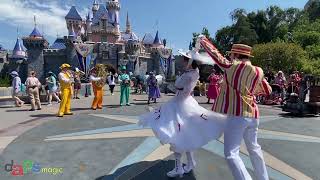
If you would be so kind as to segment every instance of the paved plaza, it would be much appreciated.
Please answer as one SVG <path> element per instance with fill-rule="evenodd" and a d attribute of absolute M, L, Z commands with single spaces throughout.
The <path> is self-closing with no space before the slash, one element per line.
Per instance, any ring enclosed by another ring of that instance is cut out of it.
<path fill-rule="evenodd" d="M 150 129 L 140 127 L 137 123 L 137 116 L 146 112 L 147 106 L 146 95 L 132 95 L 132 106 L 122 107 L 118 106 L 119 96 L 118 91 L 113 97 L 107 92 L 104 98 L 104 109 L 95 111 L 89 109 L 92 97 L 72 101 L 74 115 L 61 118 L 54 117 L 58 107 L 58 103 L 48 107 L 44 105 L 42 111 L 28 112 L 29 107 L 17 108 L 0 108 L 1 117 L 0 138 L 0 180 L 7 180 L 21 179 L 26 180 L 100 180 L 117 179 L 121 180 L 134 179 L 157 180 L 168 179 L 165 174 L 174 167 L 173 156 L 167 145 L 161 145 Z M 276 180 L 297 179 L 301 180 L 314 179 L 320 179 L 320 157 L 320 117 L 314 117 L 296 118 L 282 112 L 278 107 L 266 106 L 260 106 L 262 116 L 260 121 L 259 142 L 262 147 L 267 165 L 270 178 Z M 197 167 L 192 173 L 185 175 L 182 179 L 214 180 L 233 179 L 224 159 L 223 148 L 223 137 L 218 140 L 214 140 L 202 148 L 195 152 Z M 5 165 L 10 164 L 13 159 L 15 165 L 23 165 L 24 160 L 30 160 L 44 168 L 60 169 L 59 173 L 48 170 L 44 172 L 29 172 L 22 177 L 12 176 L 11 172 L 5 171 Z M 253 171 L 245 146 L 241 150 L 241 155 L 251 175 Z M 170 99 L 174 95 L 163 95 L 159 103 L 151 105 L 158 106 Z M 198 102 L 209 110 L 212 105 L 206 104 L 206 98 L 197 97 Z"/>

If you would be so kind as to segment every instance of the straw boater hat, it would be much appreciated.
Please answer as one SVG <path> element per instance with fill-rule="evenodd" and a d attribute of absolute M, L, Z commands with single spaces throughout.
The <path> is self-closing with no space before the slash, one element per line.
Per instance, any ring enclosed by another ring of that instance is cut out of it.
<path fill-rule="evenodd" d="M 60 68 L 60 69 L 67 68 L 71 68 L 71 66 L 70 65 L 65 63 L 66 64 L 62 64 Z"/>
<path fill-rule="evenodd" d="M 244 44 L 233 44 L 231 51 L 228 52 L 231 54 L 237 54 L 244 55 L 250 57 L 255 57 L 251 55 L 252 47 Z"/>

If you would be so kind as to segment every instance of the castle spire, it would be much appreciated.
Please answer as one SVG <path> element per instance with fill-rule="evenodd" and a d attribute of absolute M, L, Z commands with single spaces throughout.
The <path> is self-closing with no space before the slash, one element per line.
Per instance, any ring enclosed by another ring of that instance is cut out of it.
<path fill-rule="evenodd" d="M 37 26 L 36 19 L 36 15 L 34 13 L 34 26 L 36 27 Z"/>
<path fill-rule="evenodd" d="M 92 7 L 93 16 L 95 16 L 96 13 L 99 9 L 99 5 L 97 1 L 98 0 L 94 0 Z"/>
<path fill-rule="evenodd" d="M 12 53 L 12 58 L 18 59 L 23 58 L 27 57 L 26 56 L 26 53 L 23 48 L 22 43 L 21 45 L 20 39 L 21 38 L 17 37 L 16 43 Z"/>
<path fill-rule="evenodd" d="M 127 13 L 126 26 L 126 32 L 127 34 L 131 33 L 131 24 L 129 18 L 128 11 Z"/>
<path fill-rule="evenodd" d="M 157 31 L 153 44 L 156 45 L 162 45 L 162 43 L 159 37 L 159 32 Z"/>

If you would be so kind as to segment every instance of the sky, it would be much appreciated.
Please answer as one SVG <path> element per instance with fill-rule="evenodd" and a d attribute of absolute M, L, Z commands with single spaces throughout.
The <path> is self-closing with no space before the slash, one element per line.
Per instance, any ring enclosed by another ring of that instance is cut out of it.
<path fill-rule="evenodd" d="M 126 13 L 129 12 L 132 29 L 141 39 L 146 32 L 155 34 L 158 29 L 160 37 L 167 39 L 167 45 L 175 50 L 182 49 L 188 49 L 189 43 L 192 38 L 192 32 L 201 32 L 203 27 L 207 27 L 213 37 L 219 28 L 232 24 L 230 13 L 237 8 L 243 8 L 248 12 L 266 8 L 271 5 L 276 5 L 282 8 L 287 8 L 291 7 L 302 8 L 306 4 L 307 0 L 120 0 L 121 6 L 120 17 L 121 30 L 125 30 Z M 67 35 L 66 24 L 64 18 L 72 5 L 76 6 L 78 11 L 84 19 L 88 9 L 92 7 L 93 0 L 0 0 L 0 44 L 5 48 L 11 50 L 13 49 L 17 36 L 22 37 L 27 36 L 32 32 L 34 25 L 32 16 L 36 15 L 38 27 L 50 44 L 52 44 L 57 36 L 62 36 Z M 103 4 L 107 0 L 97 0 Z"/>

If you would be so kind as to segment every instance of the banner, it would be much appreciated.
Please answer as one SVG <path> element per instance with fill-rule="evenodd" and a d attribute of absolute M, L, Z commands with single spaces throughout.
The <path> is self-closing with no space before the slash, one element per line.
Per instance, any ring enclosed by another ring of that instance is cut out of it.
<path fill-rule="evenodd" d="M 167 76 L 168 68 L 168 62 L 171 56 L 170 55 L 168 59 L 166 59 L 160 56 L 160 66 L 165 76 Z"/>
<path fill-rule="evenodd" d="M 79 66 L 81 70 L 81 71 L 85 72 L 86 76 L 88 76 L 89 75 L 90 67 L 93 55 L 93 45 L 91 44 L 74 44 L 75 48 L 77 53 Z"/>
<path fill-rule="evenodd" d="M 77 52 L 78 53 L 82 56 L 85 57 L 87 57 L 91 52 L 92 54 L 93 48 L 94 45 L 92 44 L 77 44 L 75 43 L 74 45 Z"/>

